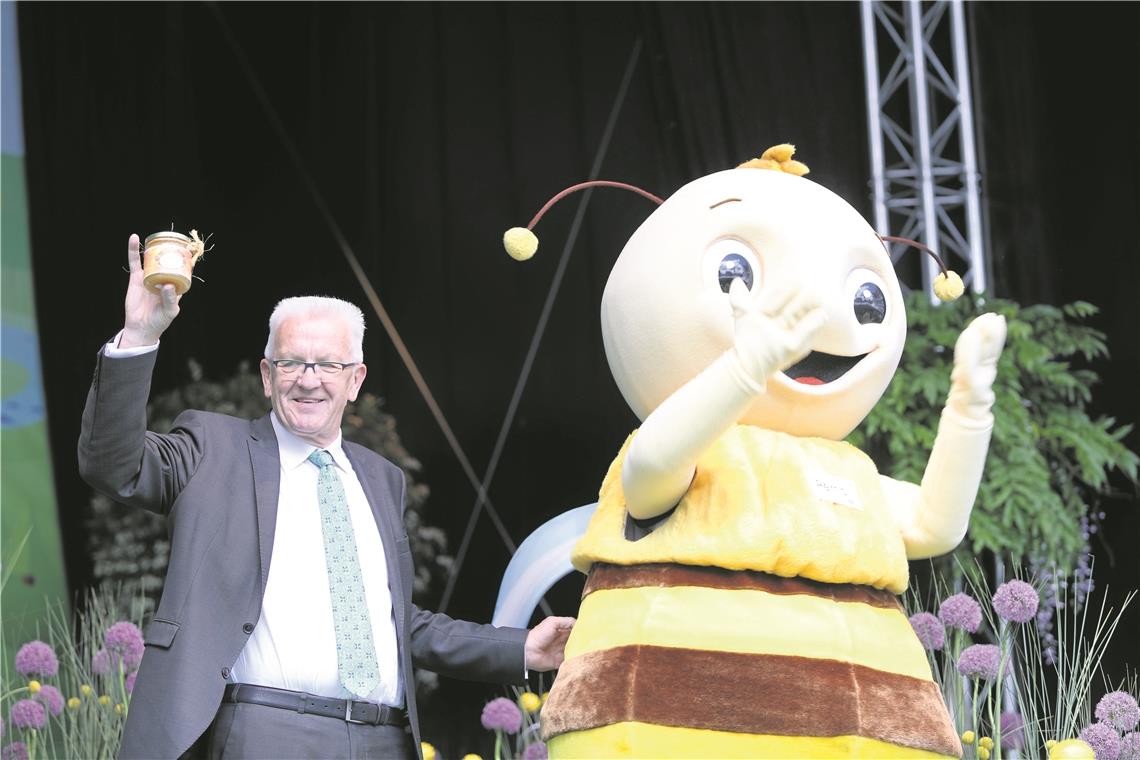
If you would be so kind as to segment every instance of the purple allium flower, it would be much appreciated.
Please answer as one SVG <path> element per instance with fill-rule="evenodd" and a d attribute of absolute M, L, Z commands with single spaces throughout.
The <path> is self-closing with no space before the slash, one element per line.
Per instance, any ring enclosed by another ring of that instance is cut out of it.
<path fill-rule="evenodd" d="M 935 615 L 927 612 L 920 612 L 910 617 L 909 621 L 922 645 L 929 650 L 941 650 L 945 643 L 945 628 Z"/>
<path fill-rule="evenodd" d="M 105 633 L 105 647 L 110 656 L 122 659 L 124 670 L 129 671 L 137 669 L 141 661 L 145 647 L 142 633 L 136 625 L 127 621 L 119 621 L 110 626 Z"/>
<path fill-rule="evenodd" d="M 992 680 L 997 677 L 1000 664 L 1001 653 L 999 647 L 995 645 L 975 644 L 966 648 L 961 654 L 956 667 L 960 673 L 968 678 L 977 679 Z"/>
<path fill-rule="evenodd" d="M 65 701 L 63 696 L 59 689 L 54 686 L 45 684 L 41 686 L 40 691 L 33 696 L 34 699 L 44 705 L 53 716 L 57 716 L 62 712 L 65 705 Z"/>
<path fill-rule="evenodd" d="M 136 681 L 137 675 L 137 670 L 127 675 L 125 679 L 125 686 L 127 694 L 132 694 L 134 686 Z"/>
<path fill-rule="evenodd" d="M 1000 715 L 1001 739 L 1001 748 L 1009 750 L 1019 750 L 1023 748 L 1025 740 L 1024 731 L 1024 722 L 1022 716 L 1016 712 L 1005 712 Z"/>
<path fill-rule="evenodd" d="M 1074 600 L 1078 611 L 1082 608 L 1087 598 L 1091 594 L 1095 587 L 1092 575 L 1092 570 L 1089 560 L 1089 540 L 1090 530 L 1087 516 L 1082 516 L 1081 520 L 1082 534 L 1084 541 L 1084 548 L 1078 558 L 1078 563 L 1073 575 Z"/>
<path fill-rule="evenodd" d="M 13 704 L 10 710 L 9 717 L 12 723 L 19 728 L 38 730 L 43 728 L 47 719 L 46 712 L 43 706 L 34 700 L 30 699 L 22 699 Z"/>
<path fill-rule="evenodd" d="M 29 754 L 25 743 L 21 742 L 13 742 L 0 750 L 0 760 L 28 760 Z"/>
<path fill-rule="evenodd" d="M 996 591 L 993 597 L 993 608 L 998 615 L 1007 620 L 1018 623 L 1026 623 L 1035 616 L 1040 602 L 1039 595 L 1032 585 L 1024 581 L 1015 579 L 1002 584 Z"/>
<path fill-rule="evenodd" d="M 489 702 L 484 708 L 481 715 L 482 726 L 489 730 L 503 730 L 510 734 L 514 734 L 518 732 L 521 726 L 522 714 L 517 705 L 512 701 L 504 697 L 499 697 Z"/>
<path fill-rule="evenodd" d="M 1140 708 L 1135 698 L 1125 691 L 1116 691 L 1104 695 L 1097 704 L 1095 711 L 1097 719 L 1110 725 L 1121 732 L 1134 730 L 1140 721 Z"/>
<path fill-rule="evenodd" d="M 105 649 L 99 649 L 92 658 L 92 671 L 97 675 L 104 676 L 110 673 L 111 665 L 111 661 L 110 656 Z"/>
<path fill-rule="evenodd" d="M 23 645 L 18 651 L 15 658 L 15 666 L 17 671 L 26 677 L 35 676 L 42 676 L 51 677 L 57 674 L 59 665 L 57 657 L 51 646 L 43 641 L 34 640 Z"/>
<path fill-rule="evenodd" d="M 946 626 L 961 629 L 971 633 L 976 632 L 981 622 L 982 616 L 981 607 L 973 598 L 963 593 L 956 593 L 943 601 L 939 608 L 938 617 Z"/>
<path fill-rule="evenodd" d="M 1090 746 L 1094 751 L 1096 760 L 1118 760 L 1122 747 L 1122 740 L 1116 730 L 1106 723 L 1099 722 L 1085 728 L 1079 733 L 1079 738 Z"/>
<path fill-rule="evenodd" d="M 538 741 L 527 746 L 522 755 L 523 760 L 547 760 L 548 756 L 548 751 L 545 743 Z"/>
<path fill-rule="evenodd" d="M 1122 740 L 1121 751 L 1117 760 L 1140 760 L 1140 732 L 1132 732 L 1123 736 Z"/>

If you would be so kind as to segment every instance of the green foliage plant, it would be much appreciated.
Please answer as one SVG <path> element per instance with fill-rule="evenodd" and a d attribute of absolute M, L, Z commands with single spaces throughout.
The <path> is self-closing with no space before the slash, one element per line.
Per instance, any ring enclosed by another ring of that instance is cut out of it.
<path fill-rule="evenodd" d="M 1010 560 L 1013 565 L 1053 568 L 1062 576 L 1072 573 L 1088 551 L 1089 522 L 1098 520 L 1100 501 L 1112 493 L 1108 477 L 1115 469 L 1135 487 L 1139 458 L 1123 444 L 1132 427 L 1107 416 L 1093 417 L 1088 410 L 1098 375 L 1087 365 L 1109 356 L 1104 334 L 1084 322 L 1098 312 L 1095 306 L 1080 301 L 1059 308 L 1046 305 L 1024 306 L 1009 300 L 965 296 L 952 303 L 933 306 L 924 294 L 913 292 L 907 297 L 908 335 L 900 367 L 883 397 L 849 440 L 872 456 L 881 472 L 909 482 L 921 482 L 948 391 L 955 342 L 967 324 L 983 312 L 997 312 L 1007 320 L 1007 338 L 995 381 L 994 428 L 985 470 L 966 539 L 956 553 L 962 564 L 987 551 Z M 954 576 L 953 563 L 941 565 Z"/>

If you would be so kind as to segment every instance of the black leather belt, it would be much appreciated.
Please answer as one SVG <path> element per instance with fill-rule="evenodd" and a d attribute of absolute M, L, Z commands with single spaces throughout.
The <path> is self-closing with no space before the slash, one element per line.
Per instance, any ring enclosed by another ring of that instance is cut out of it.
<path fill-rule="evenodd" d="M 240 702 L 290 710 L 303 714 L 312 714 L 341 719 L 349 723 L 373 725 L 387 725 L 401 727 L 408 725 L 408 718 L 402 709 L 368 702 L 323 697 L 301 692 L 247 684 L 228 684 L 224 689 L 223 701 L 234 703 Z"/>

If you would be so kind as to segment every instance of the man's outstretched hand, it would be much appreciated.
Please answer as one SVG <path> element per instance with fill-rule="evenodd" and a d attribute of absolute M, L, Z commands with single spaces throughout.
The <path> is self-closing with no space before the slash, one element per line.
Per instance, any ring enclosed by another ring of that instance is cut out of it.
<path fill-rule="evenodd" d="M 528 670 L 543 672 L 558 668 L 563 663 L 565 646 L 576 619 L 569 617 L 551 617 L 546 618 L 529 631 L 525 645 L 526 666 Z"/>
<path fill-rule="evenodd" d="M 179 313 L 179 302 L 182 297 L 177 295 L 173 285 L 163 285 L 158 295 L 145 288 L 142 263 L 140 259 L 138 234 L 131 234 L 128 245 L 128 266 L 130 274 L 125 303 L 125 317 L 123 333 L 118 348 L 129 348 L 154 345 Z"/>

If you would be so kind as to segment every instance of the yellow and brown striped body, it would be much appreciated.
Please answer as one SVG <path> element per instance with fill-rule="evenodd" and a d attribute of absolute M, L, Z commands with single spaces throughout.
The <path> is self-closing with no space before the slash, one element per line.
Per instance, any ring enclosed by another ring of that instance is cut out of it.
<path fill-rule="evenodd" d="M 544 731 L 553 757 L 744 757 L 759 758 L 916 757 L 959 756 L 960 747 L 923 652 L 893 594 L 867 587 L 781 578 L 764 573 L 664 564 L 624 566 L 598 564 L 590 573 L 576 627 L 566 651 L 567 658 L 544 710 Z"/>
<path fill-rule="evenodd" d="M 619 470 L 629 441 L 607 475 L 593 522 L 575 552 L 575 564 L 590 571 L 576 625 L 567 644 L 566 657 L 542 715 L 552 757 L 627 757 L 872 758 L 961 756 L 961 747 L 924 653 L 895 595 L 906 587 L 906 556 L 885 504 L 878 474 L 864 454 L 844 444 L 737 426 L 700 459 L 693 484 L 673 514 L 645 538 L 627 541 Z"/>

